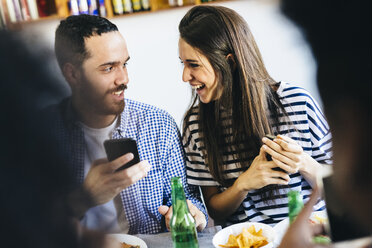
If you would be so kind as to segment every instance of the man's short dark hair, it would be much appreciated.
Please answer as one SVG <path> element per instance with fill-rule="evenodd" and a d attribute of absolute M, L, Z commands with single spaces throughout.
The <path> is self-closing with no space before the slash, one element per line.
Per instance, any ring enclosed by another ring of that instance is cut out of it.
<path fill-rule="evenodd" d="M 85 39 L 95 35 L 101 35 L 101 34 L 115 31 L 119 31 L 118 30 L 117 26 L 105 18 L 97 16 L 89 15 L 79 15 L 75 16 L 71 16 L 61 21 L 56 31 L 55 38 L 55 51 L 57 59 L 61 69 L 65 63 L 70 62 L 76 65 L 81 65 L 86 58 L 89 57 L 89 53 L 86 51 L 85 44 Z"/>

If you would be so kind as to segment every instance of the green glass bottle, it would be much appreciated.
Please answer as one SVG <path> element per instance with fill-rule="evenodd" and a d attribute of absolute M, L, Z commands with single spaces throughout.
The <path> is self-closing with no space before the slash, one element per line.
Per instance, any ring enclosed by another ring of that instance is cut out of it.
<path fill-rule="evenodd" d="M 171 179 L 172 197 L 173 214 L 170 221 L 170 226 L 174 248 L 199 248 L 197 237 L 196 227 L 194 219 L 190 213 L 187 205 L 185 196 L 182 184 L 181 178 L 177 177 L 174 177 Z"/>
<path fill-rule="evenodd" d="M 288 198 L 289 220 L 290 224 L 294 221 L 297 216 L 304 206 L 303 201 L 302 195 L 297 191 L 293 191 L 293 190 L 288 192 Z"/>

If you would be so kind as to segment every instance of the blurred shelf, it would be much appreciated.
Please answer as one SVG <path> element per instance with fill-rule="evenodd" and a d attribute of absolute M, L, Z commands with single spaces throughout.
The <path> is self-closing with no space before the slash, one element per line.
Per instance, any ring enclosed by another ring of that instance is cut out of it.
<path fill-rule="evenodd" d="M 233 1 L 238 1 L 236 0 L 215 0 L 206 2 L 202 2 L 202 0 L 183 0 L 183 4 L 179 6 L 169 6 L 169 0 L 149 0 L 150 4 L 150 10 L 142 10 L 137 12 L 133 12 L 120 14 L 114 14 L 112 0 L 104 0 L 104 2 L 106 13 L 105 17 L 109 19 L 114 18 L 119 18 L 136 15 L 145 15 L 150 13 L 161 12 L 179 8 L 202 4 L 211 4 L 215 3 Z M 0 16 L 1 19 L 3 17 L 6 29 L 13 30 L 18 30 L 22 29 L 22 27 L 31 23 L 44 22 L 63 19 L 70 15 L 71 15 L 70 0 L 51 0 L 54 2 L 49 2 L 49 8 L 53 11 L 50 15 L 41 17 L 31 20 L 22 20 L 14 21 L 14 16 L 11 22 L 9 16 L 7 17 Z M 2 10 L 8 4 L 13 1 L 5 0 L 0 0 L 0 15 L 4 15 Z M 33 1 L 38 1 L 36 2 L 42 1 L 47 2 L 47 0 L 27 0 L 28 2 Z M 5 10 L 6 13 L 10 12 L 10 10 Z M 97 4 L 99 4 L 98 0 L 97 0 Z"/>

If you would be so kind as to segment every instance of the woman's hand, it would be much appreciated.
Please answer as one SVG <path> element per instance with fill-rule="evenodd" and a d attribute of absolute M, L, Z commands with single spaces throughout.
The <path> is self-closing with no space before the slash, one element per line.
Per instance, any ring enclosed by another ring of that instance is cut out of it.
<path fill-rule="evenodd" d="M 267 161 L 265 151 L 261 148 L 259 154 L 253 161 L 249 168 L 243 173 L 238 177 L 234 184 L 240 191 L 249 191 L 255 189 L 259 189 L 265 186 L 272 184 L 287 185 L 290 179 L 290 178 L 286 172 L 273 170 L 273 168 L 278 167 L 278 166 L 285 170 L 286 170 L 287 166 L 283 167 L 282 165 L 279 165 L 272 161 Z"/>
<path fill-rule="evenodd" d="M 264 144 L 262 148 L 267 153 L 271 155 L 273 161 L 280 167 L 286 171 L 290 173 L 295 173 L 299 171 L 311 185 L 316 185 L 316 178 L 321 167 L 321 165 L 308 154 L 304 152 L 301 146 L 294 140 L 288 137 L 282 135 L 278 135 L 273 141 L 265 137 L 262 140 Z"/>

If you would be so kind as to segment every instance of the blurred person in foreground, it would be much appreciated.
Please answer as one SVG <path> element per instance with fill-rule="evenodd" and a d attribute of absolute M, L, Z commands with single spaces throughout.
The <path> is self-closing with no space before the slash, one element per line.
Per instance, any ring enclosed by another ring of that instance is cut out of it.
<path fill-rule="evenodd" d="M 372 168 L 370 154 L 372 111 L 371 96 L 371 82 L 368 68 L 370 64 L 371 46 L 370 23 L 363 19 L 362 10 L 367 8 L 367 1 L 328 1 L 320 0 L 310 1 L 282 0 L 282 11 L 301 28 L 312 49 L 315 58 L 317 62 L 317 83 L 324 104 L 325 114 L 329 121 L 333 136 L 334 154 L 334 185 L 345 206 L 355 218 L 359 225 L 372 231 Z M 311 242 L 312 236 L 320 231 L 311 229 L 307 222 L 311 212 L 311 205 L 315 202 L 313 198 L 301 213 L 283 238 L 280 248 L 319 247 Z M 349 247 L 372 247 L 371 241 L 369 244 L 363 244 L 349 243 Z M 331 247 L 338 247 L 338 244 L 332 244 Z"/>
<path fill-rule="evenodd" d="M 124 39 L 114 24 L 102 17 L 86 15 L 68 17 L 61 21 L 56 31 L 55 44 L 55 52 L 61 70 L 72 91 L 72 95 L 56 105 L 50 107 L 49 111 L 56 117 L 53 126 L 62 146 L 70 156 L 73 169 L 79 188 L 71 194 L 69 200 L 72 213 L 79 218 L 82 225 L 91 229 L 112 233 L 158 233 L 164 231 L 169 222 L 172 212 L 170 178 L 177 176 L 182 178 L 186 196 L 189 200 L 190 211 L 195 219 L 198 230 L 202 230 L 206 225 L 206 210 L 201 201 L 198 188 L 188 186 L 186 181 L 184 156 L 178 128 L 173 118 L 165 111 L 149 105 L 131 100 L 124 97 L 129 81 L 127 67 L 130 56 Z M 116 170 L 133 159 L 133 154 L 128 153 L 110 162 L 107 159 L 103 144 L 106 139 L 132 138 L 136 140 L 141 161 L 127 169 L 118 171 Z M 162 221 L 165 214 L 165 226 Z"/>
<path fill-rule="evenodd" d="M 57 80 L 46 68 L 47 58 L 39 54 L 32 53 L 23 42 L 19 35 L 0 30 L 0 72 L 1 77 L 0 90 L 0 104 L 2 112 L 1 126 L 3 131 L 0 151 L 1 155 L 0 172 L 0 194 L 1 204 L 0 219 L 1 247 L 34 247 L 41 248 L 108 247 L 119 248 L 121 244 L 113 242 L 110 246 L 103 234 L 86 230 L 80 227 L 76 219 L 70 214 L 66 199 L 73 186 L 72 176 L 69 169 L 66 165 L 65 154 L 60 153 L 54 136 L 46 131 L 50 122 L 49 116 L 40 115 L 41 108 L 61 97 L 62 89 L 55 86 Z"/>

